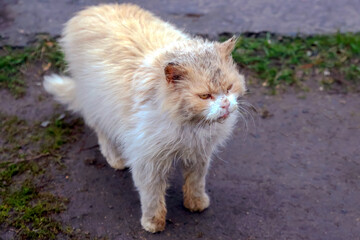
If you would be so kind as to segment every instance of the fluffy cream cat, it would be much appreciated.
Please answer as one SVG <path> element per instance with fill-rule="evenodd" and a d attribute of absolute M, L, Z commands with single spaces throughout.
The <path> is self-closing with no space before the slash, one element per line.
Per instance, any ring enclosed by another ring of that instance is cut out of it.
<path fill-rule="evenodd" d="M 54 75 L 45 77 L 44 88 L 58 100 L 83 116 L 86 122 L 97 134 L 102 154 L 113 168 L 120 169 L 130 167 L 135 185 L 140 195 L 142 214 L 141 223 L 144 229 L 150 232 L 164 231 L 166 215 L 165 196 L 168 173 L 175 160 L 180 160 L 183 169 L 184 183 L 183 190 L 185 207 L 191 211 L 202 211 L 209 206 L 209 198 L 205 191 L 205 179 L 212 154 L 227 138 L 230 134 L 239 114 L 237 110 L 237 99 L 244 94 L 246 89 L 243 75 L 239 74 L 230 55 L 237 39 L 233 38 L 223 43 L 211 42 L 197 38 L 193 38 L 135 5 L 125 4 L 121 5 L 102 5 L 88 8 L 80 12 L 66 24 L 61 41 L 71 77 Z"/>

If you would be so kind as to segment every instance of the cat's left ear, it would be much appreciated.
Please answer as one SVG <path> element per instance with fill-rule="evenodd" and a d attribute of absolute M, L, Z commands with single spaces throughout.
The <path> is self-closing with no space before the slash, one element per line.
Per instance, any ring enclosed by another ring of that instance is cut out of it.
<path fill-rule="evenodd" d="M 165 75 L 168 83 L 176 83 L 176 82 L 181 80 L 184 79 L 185 71 L 180 65 L 176 63 L 171 62 L 167 64 L 164 70 Z"/>
<path fill-rule="evenodd" d="M 239 39 L 235 36 L 232 37 L 226 41 L 222 43 L 220 43 L 218 47 L 220 52 L 221 52 L 222 56 L 226 57 L 230 56 L 235 47 L 236 43 L 238 40 Z"/>

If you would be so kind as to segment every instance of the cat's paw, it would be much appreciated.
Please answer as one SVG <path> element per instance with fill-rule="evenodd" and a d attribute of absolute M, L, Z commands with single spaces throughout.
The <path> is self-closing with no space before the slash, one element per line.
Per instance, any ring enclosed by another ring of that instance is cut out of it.
<path fill-rule="evenodd" d="M 165 219 L 165 215 L 163 216 L 155 216 L 151 218 L 148 218 L 142 217 L 141 222 L 142 227 L 147 231 L 153 233 L 164 231 L 166 222 Z"/>
<path fill-rule="evenodd" d="M 126 168 L 124 160 L 121 157 L 115 146 L 110 142 L 108 140 L 105 136 L 98 131 L 97 130 L 98 136 L 98 141 L 100 146 L 100 150 L 102 154 L 105 158 L 110 166 L 115 169 L 119 170 L 123 170 Z"/>
<path fill-rule="evenodd" d="M 184 199 L 184 207 L 191 211 L 192 212 L 200 212 L 204 210 L 209 207 L 210 201 L 210 200 L 207 194 L 205 193 L 200 197 L 186 196 L 185 194 Z"/>
<path fill-rule="evenodd" d="M 121 159 L 114 160 L 107 158 L 106 158 L 109 165 L 113 168 L 119 170 L 124 170 L 126 167 L 124 161 Z"/>

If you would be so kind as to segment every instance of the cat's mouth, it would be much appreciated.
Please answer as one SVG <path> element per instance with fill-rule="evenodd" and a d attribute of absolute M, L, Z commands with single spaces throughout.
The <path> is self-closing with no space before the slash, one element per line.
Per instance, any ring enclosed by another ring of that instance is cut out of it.
<path fill-rule="evenodd" d="M 222 116 L 219 118 L 225 119 L 229 117 L 230 113 L 231 112 L 228 112 L 226 113 Z"/>
<path fill-rule="evenodd" d="M 230 111 L 227 110 L 223 115 L 219 117 L 219 120 L 224 120 L 228 118 L 230 114 Z"/>

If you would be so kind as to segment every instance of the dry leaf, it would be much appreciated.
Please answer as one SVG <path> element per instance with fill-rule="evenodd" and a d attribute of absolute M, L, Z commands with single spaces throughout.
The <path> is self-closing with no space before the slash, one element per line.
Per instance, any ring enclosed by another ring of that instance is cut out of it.
<path fill-rule="evenodd" d="M 44 72 L 48 71 L 51 66 L 51 63 L 50 62 L 48 63 L 47 64 L 42 66 L 42 68 Z"/>
<path fill-rule="evenodd" d="M 54 43 L 50 41 L 47 41 L 45 44 L 49 47 L 53 47 L 54 45 Z"/>
<path fill-rule="evenodd" d="M 302 69 L 309 69 L 313 67 L 314 65 L 310 63 L 309 64 L 305 64 L 299 67 Z"/>

